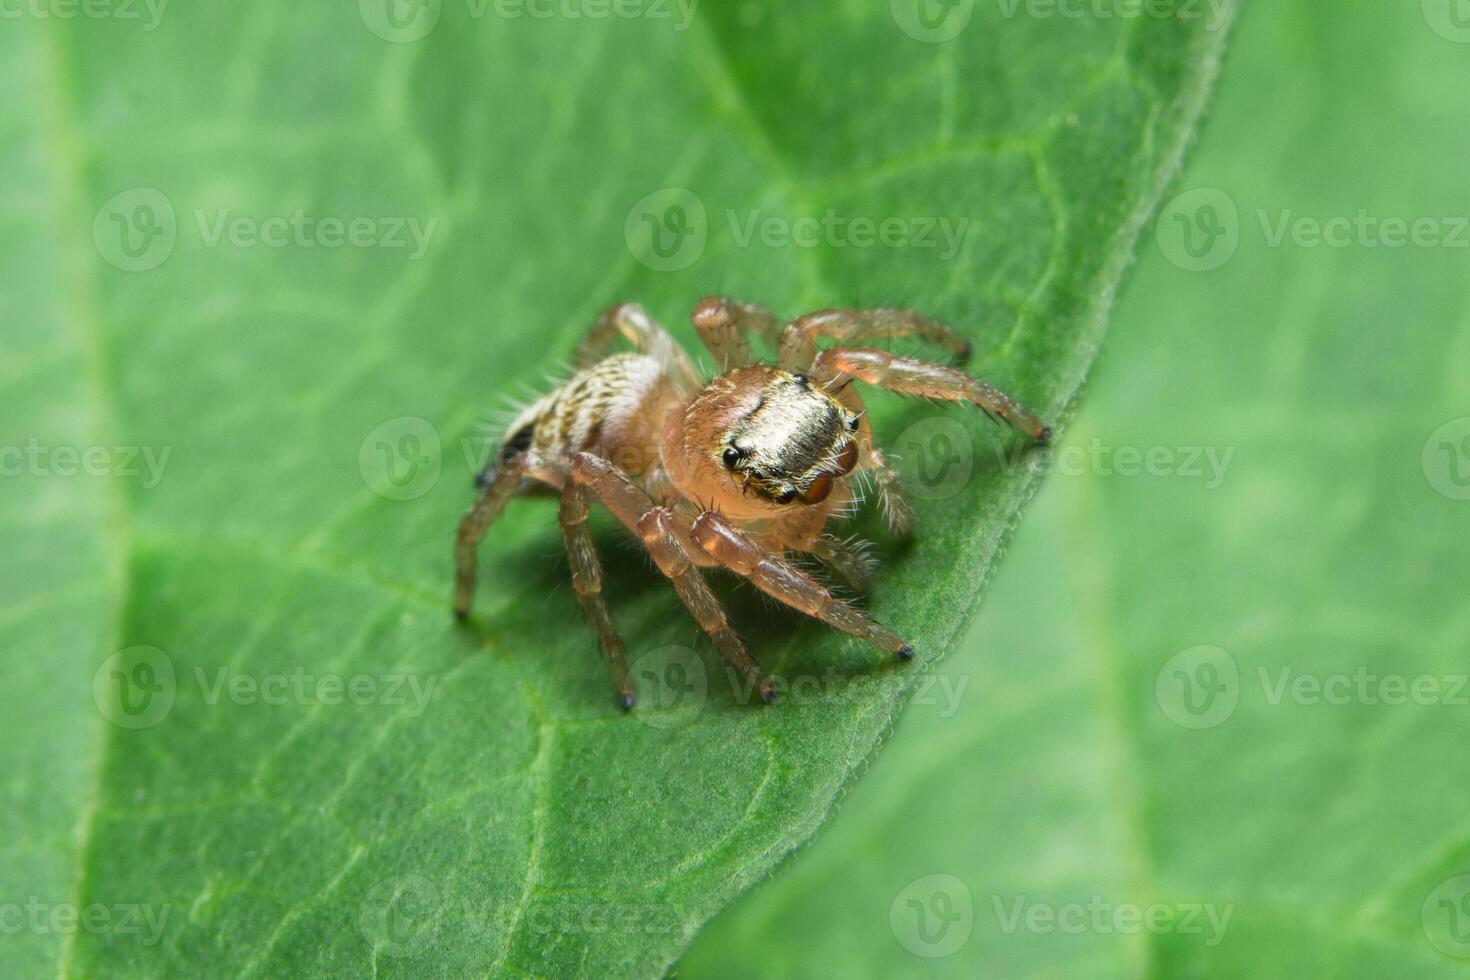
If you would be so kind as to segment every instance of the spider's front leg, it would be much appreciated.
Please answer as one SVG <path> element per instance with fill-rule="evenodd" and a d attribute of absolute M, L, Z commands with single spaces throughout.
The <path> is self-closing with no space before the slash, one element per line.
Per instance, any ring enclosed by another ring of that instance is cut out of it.
<path fill-rule="evenodd" d="M 723 371 L 756 363 L 760 359 L 750 346 L 749 337 L 753 335 L 764 338 L 774 345 L 780 335 L 781 323 L 767 308 L 757 304 L 743 303 L 723 296 L 710 296 L 699 302 L 692 316 L 692 321 L 703 343 L 714 357 L 718 370 Z"/>
<path fill-rule="evenodd" d="M 857 608 L 834 596 L 814 578 L 734 527 L 718 512 L 706 511 L 692 525 L 692 536 L 702 550 L 723 566 L 746 578 L 761 590 L 781 602 L 906 660 L 913 656 L 913 648 L 904 639 Z"/>
<path fill-rule="evenodd" d="M 1038 443 L 1046 444 L 1052 433 L 1034 414 L 1000 390 L 959 370 L 928 361 L 898 357 L 880 349 L 861 347 L 835 347 L 824 351 L 816 357 L 812 373 L 826 384 L 845 375 L 897 393 L 950 401 L 967 401 L 976 405 L 989 416 L 1003 420 Z"/>
<path fill-rule="evenodd" d="M 785 370 L 798 372 L 810 369 L 816 356 L 816 344 L 819 337 L 826 337 L 841 343 L 882 340 L 911 336 L 947 350 L 961 363 L 969 358 L 972 343 L 945 324 L 909 309 L 852 309 L 840 308 L 819 311 L 802 316 L 786 326 L 781 336 L 779 365 Z"/>
<path fill-rule="evenodd" d="M 583 452 L 572 459 L 571 475 L 574 482 L 589 489 L 617 520 L 641 539 L 663 574 L 669 579 L 686 608 L 730 663 L 745 676 L 766 703 L 772 703 L 777 696 L 774 684 L 749 655 L 740 639 L 730 626 L 722 607 L 693 563 L 683 542 L 691 539 L 688 528 L 667 508 L 658 506 L 645 491 L 607 460 Z"/>

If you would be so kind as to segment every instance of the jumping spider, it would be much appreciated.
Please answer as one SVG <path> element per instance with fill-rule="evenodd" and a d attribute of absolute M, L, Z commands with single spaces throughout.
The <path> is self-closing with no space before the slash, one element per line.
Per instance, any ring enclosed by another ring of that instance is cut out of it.
<path fill-rule="evenodd" d="M 870 474 L 891 528 L 907 533 L 912 519 L 894 471 L 874 442 L 865 410 L 852 379 L 908 395 L 972 403 L 1037 442 L 1046 443 L 1051 432 L 1037 417 L 997 389 L 954 368 L 873 348 L 840 344 L 913 336 L 966 358 L 970 344 L 940 323 L 907 309 L 834 309 L 811 313 L 784 325 L 760 306 L 712 296 L 697 304 L 692 323 L 724 373 L 705 384 L 684 351 L 639 305 L 618 305 L 602 315 L 578 349 L 573 378 L 523 411 L 507 428 L 498 453 L 478 476 L 478 497 L 459 525 L 454 613 L 462 620 L 469 614 L 475 585 L 477 545 L 513 493 L 544 484 L 560 494 L 559 518 L 576 594 L 598 637 L 623 709 L 635 703 L 622 645 L 603 596 L 601 567 L 587 527 L 589 499 L 595 499 L 643 543 L 692 616 L 768 704 L 776 698 L 773 683 L 749 655 L 698 569 L 722 567 L 741 575 L 775 599 L 906 660 L 914 654 L 906 640 L 834 594 L 786 558 L 789 552 L 810 554 L 856 585 L 864 581 L 869 564 L 862 546 L 824 532 L 825 526 L 858 502 L 853 476 Z M 779 347 L 778 366 L 760 363 L 749 343 L 753 335 Z M 606 354 L 619 334 L 636 352 Z M 839 343 L 818 353 L 817 340 L 823 336 Z"/>

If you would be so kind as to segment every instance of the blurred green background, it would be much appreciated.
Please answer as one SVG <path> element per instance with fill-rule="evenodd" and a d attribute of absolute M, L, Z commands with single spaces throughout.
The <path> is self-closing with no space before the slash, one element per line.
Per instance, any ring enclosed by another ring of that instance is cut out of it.
<path fill-rule="evenodd" d="M 684 958 L 681 976 L 813 976 L 1395 978 L 1464 976 L 1470 969 L 1470 702 L 1470 568 L 1470 235 L 1470 137 L 1462 101 L 1470 86 L 1470 36 L 1451 3 L 1327 5 L 1301 0 L 1252 4 L 1242 13 L 1203 137 L 1128 286 L 1076 420 L 961 649 L 940 670 L 965 692 L 952 712 L 941 691 L 906 711 L 886 749 L 812 845 L 714 921 Z M 1228 462 L 1222 479 L 1190 474 L 1182 447 L 1206 447 Z M 1162 447 L 1153 476 L 1127 454 Z M 1221 235 L 1206 238 L 1207 208 L 1215 207 Z M 1139 927 L 1150 908 L 1167 927 Z"/>

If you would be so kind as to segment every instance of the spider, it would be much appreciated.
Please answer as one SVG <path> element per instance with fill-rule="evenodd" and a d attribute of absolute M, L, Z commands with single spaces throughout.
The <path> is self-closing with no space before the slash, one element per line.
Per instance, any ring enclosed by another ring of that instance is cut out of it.
<path fill-rule="evenodd" d="M 621 706 L 627 711 L 636 702 L 623 647 L 604 598 L 600 563 L 588 529 L 589 501 L 596 500 L 642 542 L 693 618 L 766 703 L 775 701 L 777 687 L 750 656 L 700 572 L 704 568 L 727 568 L 775 599 L 906 661 L 914 655 L 910 644 L 792 562 L 790 553 L 809 554 L 855 586 L 862 587 L 872 566 L 864 544 L 826 533 L 828 523 L 860 502 L 854 476 L 870 476 L 891 530 L 907 534 L 913 521 L 890 461 L 876 444 L 854 380 L 904 394 L 971 403 L 1040 444 L 1050 439 L 1049 427 L 1003 392 L 955 368 L 848 343 L 916 337 L 965 360 L 971 345 L 945 325 L 908 309 L 830 309 L 804 315 L 784 325 L 765 307 L 711 296 L 697 304 L 692 323 L 723 372 L 706 384 L 675 340 L 637 304 L 615 305 L 600 317 L 577 350 L 572 378 L 525 409 L 507 428 L 497 452 L 477 478 L 478 496 L 458 527 L 454 613 L 462 621 L 469 615 L 475 586 L 477 545 L 514 493 L 540 488 L 559 493 L 559 518 L 575 593 L 599 640 Z M 761 338 L 780 350 L 776 366 L 759 362 L 750 339 Z M 634 347 L 632 352 L 608 354 L 619 334 Z M 819 337 L 838 342 L 818 353 Z"/>

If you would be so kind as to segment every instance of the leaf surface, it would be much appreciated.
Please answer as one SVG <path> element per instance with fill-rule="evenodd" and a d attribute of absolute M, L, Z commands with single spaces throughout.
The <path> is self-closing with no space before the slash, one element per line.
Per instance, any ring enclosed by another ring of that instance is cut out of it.
<path fill-rule="evenodd" d="M 0 747 L 6 790 L 0 899 L 104 911 L 95 927 L 30 927 L 4 944 L 7 972 L 76 975 L 652 974 L 667 966 L 702 922 L 812 833 L 961 628 L 1037 474 L 994 454 L 1013 439 L 970 414 L 875 397 L 877 431 L 922 451 L 935 424 L 972 472 L 938 494 L 916 494 L 918 534 L 910 544 L 884 539 L 870 606 L 920 650 L 908 669 L 718 581 L 757 657 L 794 687 L 774 711 L 743 703 L 701 635 L 635 548 L 598 523 L 614 613 L 645 685 L 644 708 L 620 715 L 567 581 L 551 504 L 516 500 L 485 542 L 474 628 L 455 628 L 447 613 L 450 544 L 484 440 L 477 421 L 558 369 L 599 308 L 635 298 L 692 344 L 686 316 L 699 296 L 722 291 L 792 314 L 828 305 L 913 305 L 957 325 L 976 342 L 974 369 L 1054 420 L 1063 419 L 1096 351 L 1113 293 L 1199 115 L 1223 44 L 1223 25 L 1175 19 L 1069 23 L 955 4 L 936 44 L 901 3 L 795 12 L 771 2 L 702 8 L 684 31 L 676 17 L 541 19 L 448 1 L 390 21 L 373 5 L 269 2 L 243 10 L 178 5 L 151 29 L 119 19 L 22 19 L 0 37 L 0 70 L 25 97 L 4 109 L 7 328 L 0 343 L 7 443 L 105 448 L 111 476 L 63 476 L 57 459 L 0 484 L 7 535 L 0 617 L 17 658 L 4 695 L 17 736 Z M 663 257 L 639 234 L 648 222 L 692 234 Z M 853 224 L 895 219 L 903 244 L 875 243 Z M 656 683 L 703 678 L 704 693 L 676 705 Z M 140 906 L 159 926 L 123 929 L 121 908 Z M 361 217 L 370 245 L 329 243 L 343 238 Z"/>

